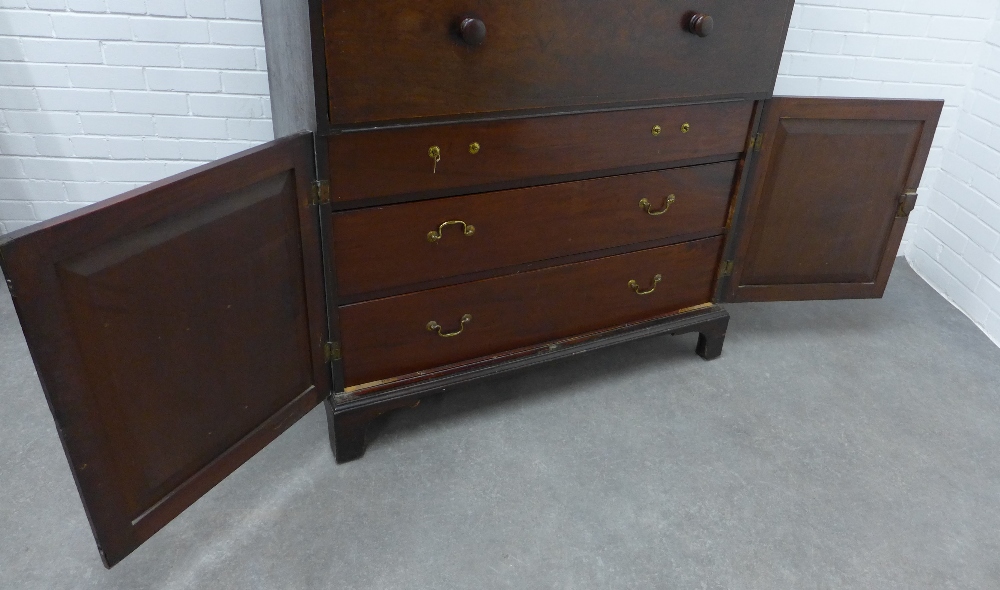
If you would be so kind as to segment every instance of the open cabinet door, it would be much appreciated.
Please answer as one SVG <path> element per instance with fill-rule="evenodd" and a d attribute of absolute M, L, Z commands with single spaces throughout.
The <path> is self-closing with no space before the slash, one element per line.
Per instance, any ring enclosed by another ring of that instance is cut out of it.
<path fill-rule="evenodd" d="M 317 213 L 309 201 L 314 168 L 312 135 L 302 135 L 271 143 L 36 226 L 1 240 L 0 257 L 26 339 L 105 564 L 118 562 L 330 394 L 330 378 L 324 355 L 326 320 L 323 270 Z"/>
<path fill-rule="evenodd" d="M 732 273 L 720 292 L 722 301 L 773 301 L 882 297 L 905 229 L 943 105 L 941 101 L 775 98 L 765 103 L 746 191 L 736 215 Z"/>

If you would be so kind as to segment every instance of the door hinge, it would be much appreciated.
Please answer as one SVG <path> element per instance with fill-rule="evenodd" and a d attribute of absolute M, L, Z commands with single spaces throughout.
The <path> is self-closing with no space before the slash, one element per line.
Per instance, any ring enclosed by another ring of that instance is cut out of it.
<path fill-rule="evenodd" d="M 314 181 L 311 187 L 311 196 L 310 205 L 324 205 L 330 203 L 330 186 L 329 181 Z"/>
<path fill-rule="evenodd" d="M 341 360 L 341 350 L 339 342 L 327 342 L 324 346 L 324 356 L 327 363 Z"/>
<path fill-rule="evenodd" d="M 758 133 L 751 136 L 747 150 L 748 151 L 759 152 L 763 144 L 764 138 L 764 133 Z"/>
<path fill-rule="evenodd" d="M 899 218 L 904 218 L 908 217 L 915 207 L 918 196 L 918 192 L 915 190 L 908 190 L 901 195 L 899 202 L 899 206 L 896 217 Z"/>
<path fill-rule="evenodd" d="M 13 300 L 15 297 L 14 292 L 14 288 L 13 283 L 11 279 L 6 279 L 6 284 L 10 295 Z"/>
<path fill-rule="evenodd" d="M 720 277 L 727 277 L 732 275 L 734 267 L 734 260 L 729 260 L 724 262 L 721 268 L 720 273 Z"/>

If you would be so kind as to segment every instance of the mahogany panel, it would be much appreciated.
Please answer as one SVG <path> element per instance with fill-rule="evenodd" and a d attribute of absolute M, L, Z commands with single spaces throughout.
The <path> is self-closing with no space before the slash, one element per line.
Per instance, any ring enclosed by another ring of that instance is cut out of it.
<path fill-rule="evenodd" d="M 741 235 L 736 252 L 735 267 L 726 299 L 732 301 L 766 301 L 805 299 L 876 298 L 882 296 L 906 225 L 908 210 L 900 211 L 903 194 L 918 188 L 943 104 L 939 101 L 780 98 L 767 102 L 762 118 L 763 145 L 756 162 L 741 215 L 737 223 Z"/>
<path fill-rule="evenodd" d="M 711 301 L 722 237 L 717 237 L 666 247 L 431 290 L 340 307 L 344 371 L 347 386 L 354 386 L 522 347 L 648 319 Z M 655 287 L 651 294 L 637 294 Z M 440 336 L 461 331 L 454 337 Z"/>
<path fill-rule="evenodd" d="M 323 267 L 315 209 L 309 205 L 309 184 L 313 173 L 312 138 L 308 135 L 277 141 L 45 223 L 5 239 L 0 249 L 4 271 L 11 282 L 15 305 L 104 560 L 109 565 L 116 563 L 329 394 L 331 380 L 322 350 L 327 331 L 323 292 Z"/>
<path fill-rule="evenodd" d="M 685 235 L 724 232 L 736 162 L 716 164 L 544 186 L 351 211 L 333 214 L 333 233 L 340 296 L 360 294 L 547 259 Z M 443 223 L 458 221 L 467 225 L 453 224 L 438 232 Z M 431 232 L 441 236 L 437 240 L 428 239 Z"/>
<path fill-rule="evenodd" d="M 687 106 L 649 108 L 610 112 L 536 117 L 512 120 L 413 127 L 346 133 L 329 137 L 329 159 L 331 174 L 331 197 L 336 202 L 404 195 L 447 196 L 506 187 L 502 184 L 520 180 L 531 184 L 562 175 L 586 173 L 591 177 L 605 176 L 625 168 L 661 164 L 664 169 L 669 162 L 715 155 L 739 154 L 744 150 L 753 102 L 738 101 Z M 440 149 L 440 162 L 429 156 L 432 147 Z"/>
<path fill-rule="evenodd" d="M 790 0 L 630 0 L 612 2 L 593 0 L 522 0 L 518 2 L 498 2 L 490 0 L 382 0 L 375 2 L 324 0 L 323 5 L 331 122 L 335 125 L 542 108 L 747 95 L 771 95 L 794 1 Z M 691 25 L 695 12 L 708 17 L 713 26 Z"/>

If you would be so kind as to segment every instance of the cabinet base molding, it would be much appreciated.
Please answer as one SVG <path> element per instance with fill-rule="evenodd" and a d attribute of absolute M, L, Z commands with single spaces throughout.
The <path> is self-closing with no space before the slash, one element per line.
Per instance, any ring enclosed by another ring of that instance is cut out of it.
<path fill-rule="evenodd" d="M 366 433 L 371 422 L 388 412 L 417 405 L 422 398 L 442 392 L 452 387 L 536 365 L 630 341 L 666 334 L 677 335 L 698 332 L 699 336 L 696 353 L 707 361 L 721 356 L 730 316 L 722 306 L 709 305 L 659 319 L 605 331 L 511 354 L 507 359 L 485 363 L 455 373 L 438 376 L 423 376 L 425 380 L 407 383 L 384 391 L 363 395 L 355 393 L 344 394 L 328 399 L 326 405 L 331 444 L 337 463 L 345 463 L 362 457 L 366 448 Z"/>

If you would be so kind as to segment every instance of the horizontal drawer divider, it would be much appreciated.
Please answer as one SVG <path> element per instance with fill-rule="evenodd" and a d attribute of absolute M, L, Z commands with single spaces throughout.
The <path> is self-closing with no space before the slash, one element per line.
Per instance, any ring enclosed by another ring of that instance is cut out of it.
<path fill-rule="evenodd" d="M 702 165 L 737 161 L 742 157 L 743 153 L 728 153 L 696 158 L 672 161 L 647 165 L 588 171 L 586 172 L 516 180 L 512 181 L 485 185 L 423 192 L 398 196 L 351 200 L 331 203 L 331 211 L 342 212 L 404 203 L 424 201 L 442 198 L 480 194 L 505 190 L 546 186 L 571 182 L 589 180 L 640 173 L 661 171 Z"/>
<path fill-rule="evenodd" d="M 328 137 L 352 133 L 426 126 L 507 121 L 530 118 L 637 110 L 661 107 L 670 107 L 735 102 L 751 100 L 766 100 L 774 95 L 770 92 L 759 92 L 712 96 L 707 100 L 701 100 L 691 97 L 668 100 L 622 101 L 581 106 L 577 108 L 567 107 L 555 107 L 468 114 L 461 115 L 390 120 L 355 124 L 329 126 L 319 130 L 317 136 Z"/>
<path fill-rule="evenodd" d="M 675 236 L 666 239 L 643 242 L 606 249 L 559 257 L 528 263 L 415 284 L 374 292 L 348 296 L 339 296 L 337 305 L 347 305 L 389 297 L 492 278 L 587 261 L 694 241 L 723 235 L 727 233 L 722 227 L 717 230 L 707 231 Z"/>

